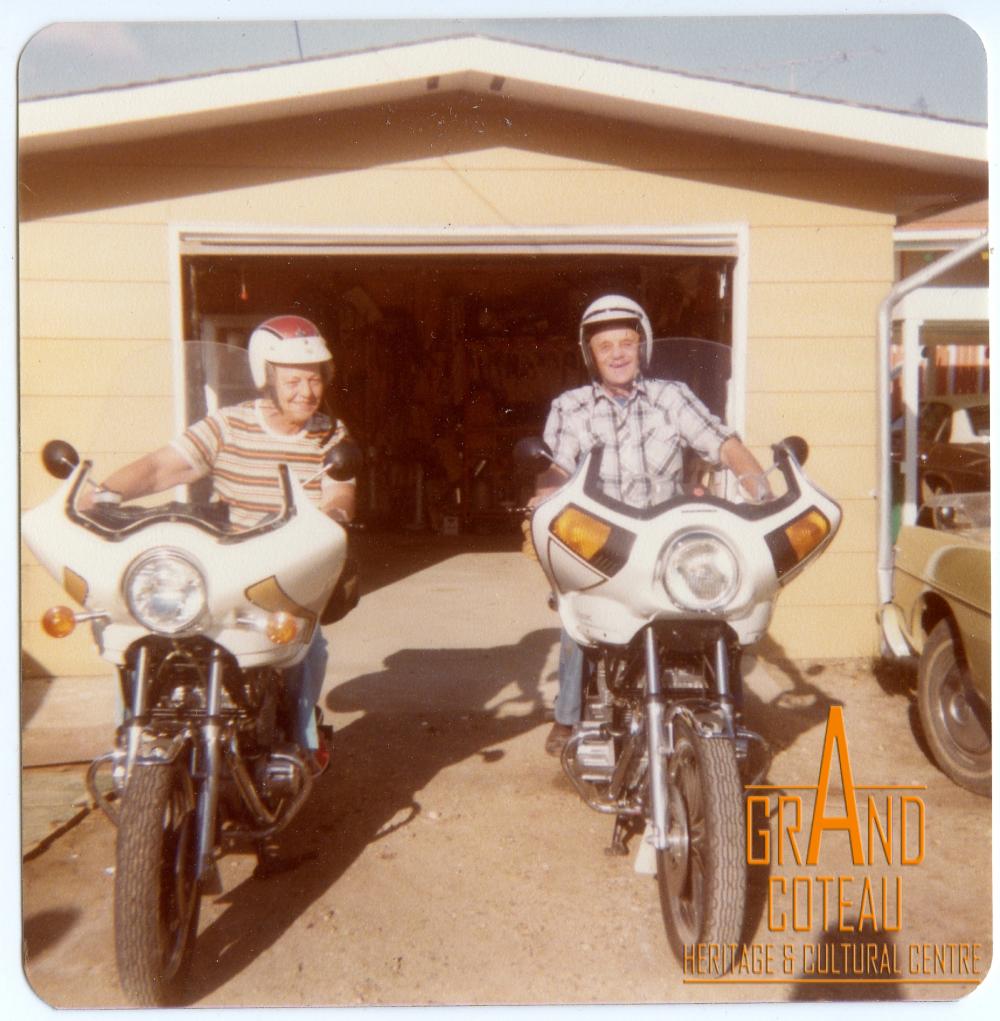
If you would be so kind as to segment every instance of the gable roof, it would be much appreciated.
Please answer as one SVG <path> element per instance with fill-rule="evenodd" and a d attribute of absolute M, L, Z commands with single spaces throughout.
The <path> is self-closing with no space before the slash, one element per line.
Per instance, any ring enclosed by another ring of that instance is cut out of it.
<path fill-rule="evenodd" d="M 19 106 L 19 142 L 22 155 L 77 146 L 125 141 L 286 116 L 298 116 L 425 95 L 434 90 L 482 93 L 667 128 L 697 131 L 940 172 L 986 177 L 987 137 L 983 126 L 808 97 L 479 36 L 462 36 L 292 63 L 23 102 Z"/>

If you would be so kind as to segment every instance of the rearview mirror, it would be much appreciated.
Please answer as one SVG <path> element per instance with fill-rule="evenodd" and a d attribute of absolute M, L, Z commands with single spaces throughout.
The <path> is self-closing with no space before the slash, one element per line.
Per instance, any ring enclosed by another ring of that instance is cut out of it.
<path fill-rule="evenodd" d="M 515 444 L 513 455 L 515 465 L 521 469 L 539 472 L 548 467 L 552 462 L 551 452 L 546 443 L 540 437 L 524 437 Z"/>
<path fill-rule="evenodd" d="M 777 446 L 782 447 L 797 461 L 800 466 L 805 464 L 809 454 L 809 447 L 807 442 L 802 437 L 793 435 L 783 439 Z"/>
<path fill-rule="evenodd" d="M 336 481 L 343 482 L 348 481 L 356 476 L 363 463 L 363 457 L 360 447 L 353 440 L 345 439 L 330 449 L 324 457 L 324 468 L 327 474 Z"/>
<path fill-rule="evenodd" d="M 73 446 L 66 441 L 58 440 L 51 440 L 44 446 L 41 456 L 43 464 L 50 475 L 62 480 L 68 478 L 76 468 L 79 463 L 79 455 Z"/>

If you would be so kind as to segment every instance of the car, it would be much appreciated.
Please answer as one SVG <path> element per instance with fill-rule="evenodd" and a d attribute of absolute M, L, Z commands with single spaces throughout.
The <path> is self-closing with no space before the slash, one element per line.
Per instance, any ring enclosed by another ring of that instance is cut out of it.
<path fill-rule="evenodd" d="M 897 657 L 917 658 L 917 704 L 922 730 L 935 762 L 953 781 L 980 795 L 991 795 L 991 700 L 990 493 L 940 494 L 930 496 L 914 525 L 901 527 L 895 546 L 892 599 L 880 609 L 883 642 Z"/>
<path fill-rule="evenodd" d="M 921 504 L 933 495 L 942 493 L 987 492 L 990 487 L 989 395 L 935 396 L 921 402 L 918 432 L 918 451 Z"/>

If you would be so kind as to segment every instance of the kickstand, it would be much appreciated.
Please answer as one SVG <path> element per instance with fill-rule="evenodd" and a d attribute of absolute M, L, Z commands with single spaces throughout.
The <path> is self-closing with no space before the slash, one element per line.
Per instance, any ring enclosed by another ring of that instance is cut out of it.
<path fill-rule="evenodd" d="M 624 856 L 628 855 L 627 841 L 637 831 L 633 817 L 621 814 L 616 814 L 610 847 L 605 848 L 605 854 L 609 856 Z"/>

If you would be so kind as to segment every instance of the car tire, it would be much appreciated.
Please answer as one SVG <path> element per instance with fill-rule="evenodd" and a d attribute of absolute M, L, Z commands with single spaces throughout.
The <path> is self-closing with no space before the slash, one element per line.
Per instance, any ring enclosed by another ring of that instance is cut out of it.
<path fill-rule="evenodd" d="M 956 783 L 977 794 L 989 796 L 991 792 L 991 735 L 989 710 L 975 689 L 957 642 L 952 622 L 945 618 L 933 628 L 921 655 L 918 670 L 917 702 L 923 731 L 937 765 Z"/>

